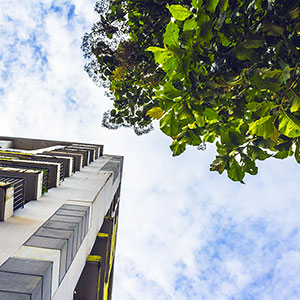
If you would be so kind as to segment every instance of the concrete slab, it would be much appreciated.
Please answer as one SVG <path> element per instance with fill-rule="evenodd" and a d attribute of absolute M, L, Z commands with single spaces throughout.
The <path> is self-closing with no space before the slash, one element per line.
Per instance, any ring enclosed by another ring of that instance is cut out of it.
<path fill-rule="evenodd" d="M 72 259 L 76 253 L 76 246 L 74 243 L 74 231 L 70 230 L 54 229 L 41 227 L 41 228 L 36 231 L 34 235 L 39 236 L 49 237 L 62 239 L 66 240 L 68 244 L 67 247 L 67 269 L 68 269 L 72 260 Z"/>
<path fill-rule="evenodd" d="M 56 221 L 52 221 L 48 220 L 50 221 L 45 222 L 42 228 L 47 228 L 51 229 L 64 230 L 72 231 L 73 233 L 73 257 L 75 256 L 77 252 L 80 245 L 79 232 L 79 225 L 75 223 L 69 223 Z"/>
<path fill-rule="evenodd" d="M 17 293 L 5 292 L 1 292 L 0 290 L 0 299 L 3 300 L 31 300 L 31 296 L 29 295 Z"/>
<path fill-rule="evenodd" d="M 18 293 L 27 294 L 31 296 L 30 300 L 41 300 L 42 296 L 42 278 L 39 276 L 33 276 L 29 275 L 12 273 L 8 272 L 4 272 L 0 271 L 0 291 L 5 292 L 13 292 Z"/>
<path fill-rule="evenodd" d="M 68 223 L 73 223 L 78 224 L 78 231 L 79 243 L 80 245 L 82 241 L 84 236 L 84 227 L 83 218 L 79 217 L 70 216 L 60 215 L 54 214 L 50 219 L 50 221 L 58 221 Z"/>
<path fill-rule="evenodd" d="M 61 254 L 60 257 L 60 267 L 59 278 L 59 282 L 61 282 L 66 272 L 67 268 L 67 240 L 55 238 L 37 236 L 33 235 L 35 236 L 30 237 L 24 245 L 27 246 L 35 247 L 39 248 L 52 249 L 59 250 Z"/>
<path fill-rule="evenodd" d="M 69 200 L 60 208 L 65 208 L 65 207 L 69 209 L 84 210 L 88 210 L 88 215 L 89 223 L 88 228 L 90 228 L 92 220 L 91 215 L 92 217 L 92 203 L 82 201 L 78 200 Z"/>
<path fill-rule="evenodd" d="M 58 287 L 59 281 L 60 258 L 60 251 L 58 250 L 39 248 L 35 247 L 23 246 L 15 253 L 14 257 L 17 258 L 30 259 L 48 261 L 52 262 L 52 277 L 51 296 L 53 297 L 54 294 Z"/>
<path fill-rule="evenodd" d="M 13 273 L 24 274 L 38 276 L 42 277 L 42 300 L 50 300 L 51 298 L 52 264 L 50 261 L 32 260 L 14 258 L 10 258 L 0 267 L 0 271 L 12 272 Z"/>
<path fill-rule="evenodd" d="M 88 225 L 89 221 L 88 219 L 87 212 L 86 211 L 78 210 L 71 210 L 63 208 L 61 208 L 54 214 L 57 215 L 68 216 L 81 217 L 82 219 L 83 224 L 83 228 L 84 236 L 86 235 L 88 229 Z"/>
<path fill-rule="evenodd" d="M 118 161 L 113 161 L 111 160 L 107 162 L 101 169 L 101 170 L 106 171 L 113 172 L 114 176 L 113 174 L 113 184 L 119 175 L 120 171 L 120 162 Z"/>
<path fill-rule="evenodd" d="M 62 205 L 62 207 L 60 208 L 65 209 L 79 211 L 89 211 L 90 207 L 88 206 L 83 202 L 79 201 L 76 204 L 76 200 L 68 200 L 66 204 Z M 80 204 L 78 203 L 80 202 Z"/>

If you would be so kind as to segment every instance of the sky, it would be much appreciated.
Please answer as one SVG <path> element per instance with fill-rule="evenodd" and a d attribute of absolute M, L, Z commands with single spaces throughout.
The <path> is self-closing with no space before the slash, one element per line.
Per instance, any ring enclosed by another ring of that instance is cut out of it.
<path fill-rule="evenodd" d="M 215 149 L 213 145 L 207 147 L 207 151 L 199 151 L 191 147 L 179 157 L 173 158 L 169 147 L 170 139 L 159 131 L 157 124 L 151 133 L 143 136 L 136 136 L 131 129 L 108 130 L 100 126 L 102 115 L 112 104 L 104 95 L 104 90 L 94 84 L 83 69 L 85 62 L 80 48 L 82 35 L 88 31 L 98 17 L 93 10 L 95 0 L 68 0 L 64 1 L 42 0 L 0 0 L 0 135 L 75 141 L 104 144 L 105 153 L 125 156 L 114 279 L 113 300 L 285 300 L 300 300 L 300 204 L 299 193 L 300 167 L 292 157 L 283 161 L 272 159 L 259 163 L 259 173 L 255 176 L 246 176 L 244 185 L 230 181 L 225 174 L 221 175 L 209 171 L 209 164 L 214 159 Z"/>

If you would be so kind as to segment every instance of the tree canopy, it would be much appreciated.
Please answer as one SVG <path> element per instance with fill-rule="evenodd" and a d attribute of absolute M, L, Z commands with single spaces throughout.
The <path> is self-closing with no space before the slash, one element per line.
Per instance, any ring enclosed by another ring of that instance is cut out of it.
<path fill-rule="evenodd" d="M 82 47 L 88 61 L 86 69 L 90 76 L 100 85 L 107 87 L 114 107 L 104 115 L 103 124 L 111 129 L 121 126 L 133 127 L 138 134 L 150 131 L 152 119 L 158 119 L 161 131 L 172 139 L 171 148 L 173 155 L 180 155 L 190 145 L 203 149 L 206 143 L 215 143 L 217 148 L 216 158 L 210 166 L 210 170 L 222 173 L 226 170 L 229 179 L 242 182 L 246 172 L 252 175 L 257 173 L 256 160 L 264 160 L 271 157 L 282 159 L 292 156 L 300 163 L 300 30 L 300 3 L 296 0 L 180 0 L 176 1 L 154 0 L 127 1 L 114 0 L 97 2 L 96 9 L 100 16 L 100 21 L 93 25 L 90 33 L 85 34 Z"/>

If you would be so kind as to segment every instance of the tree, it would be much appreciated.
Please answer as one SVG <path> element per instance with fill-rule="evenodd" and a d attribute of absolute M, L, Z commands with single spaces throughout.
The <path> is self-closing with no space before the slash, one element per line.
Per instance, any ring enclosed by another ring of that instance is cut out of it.
<path fill-rule="evenodd" d="M 207 142 L 217 144 L 217 155 L 209 169 L 223 173 L 225 169 L 230 179 L 242 182 L 246 172 L 253 175 L 257 173 L 256 160 L 263 160 L 272 157 L 282 159 L 293 155 L 300 164 L 300 71 L 299 67 L 300 33 L 300 5 L 298 1 L 266 0 L 212 0 L 170 1 L 143 1 L 111 1 L 110 6 L 106 13 L 101 12 L 101 34 L 107 36 L 99 42 L 92 45 L 90 32 L 84 38 L 91 44 L 87 47 L 93 55 L 96 68 L 91 66 L 92 60 L 87 67 L 88 72 L 107 83 L 114 101 L 114 108 L 104 118 L 104 122 L 112 127 L 116 124 L 133 127 L 138 131 L 148 128 L 153 119 L 159 119 L 161 130 L 173 139 L 171 146 L 174 155 L 180 155 L 190 145 L 202 148 Z M 118 28 L 112 34 L 109 26 Z"/>
<path fill-rule="evenodd" d="M 100 14 L 100 20 L 92 26 L 91 33 L 86 33 L 83 38 L 82 48 L 85 56 L 89 61 L 84 68 L 98 85 L 109 88 L 108 96 L 114 101 L 114 109 L 104 114 L 103 125 L 112 129 L 122 126 L 133 127 L 137 134 L 145 133 L 151 130 L 151 117 L 147 115 L 147 111 L 159 103 L 154 98 L 154 89 L 165 76 L 164 70 L 158 69 L 151 53 L 145 50 L 153 44 L 163 45 L 163 33 L 171 17 L 166 6 L 166 1 L 158 0 L 129 1 L 115 0 L 103 0 L 96 3 L 95 10 Z"/>

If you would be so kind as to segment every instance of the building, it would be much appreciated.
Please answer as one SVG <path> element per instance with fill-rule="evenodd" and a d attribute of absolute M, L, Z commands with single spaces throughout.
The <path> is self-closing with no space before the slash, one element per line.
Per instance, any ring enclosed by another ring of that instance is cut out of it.
<path fill-rule="evenodd" d="M 123 160 L 122 156 L 103 155 L 103 145 L 8 137 L 0 137 L 0 221 L 0 300 L 90 300 L 111 299 L 120 194 Z"/>

